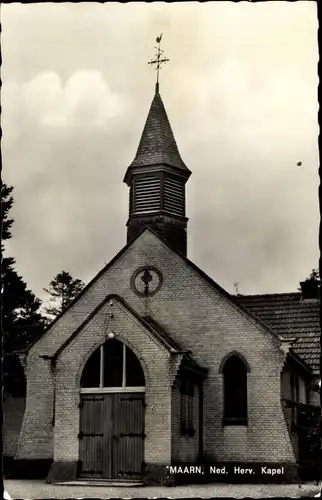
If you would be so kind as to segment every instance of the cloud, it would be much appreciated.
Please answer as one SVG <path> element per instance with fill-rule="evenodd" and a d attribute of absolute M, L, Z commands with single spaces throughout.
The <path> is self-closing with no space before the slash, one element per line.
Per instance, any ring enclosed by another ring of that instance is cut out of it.
<path fill-rule="evenodd" d="M 127 167 L 134 157 L 154 90 L 155 74 L 146 62 L 155 54 L 154 43 L 156 36 L 163 32 L 163 49 L 171 61 L 161 72 L 161 92 L 182 157 L 192 172 L 187 187 L 187 214 L 189 218 L 188 252 L 191 259 L 229 290 L 237 280 L 242 293 L 290 291 L 315 267 L 319 253 L 317 243 L 319 213 L 317 195 L 318 178 L 317 67 L 318 58 L 316 9 L 313 2 L 247 2 L 133 3 L 105 3 L 5 5 L 2 10 L 3 34 L 2 102 L 3 154 L 6 182 L 15 185 L 14 228 L 9 250 L 17 259 L 18 269 L 35 292 L 41 294 L 41 289 L 63 268 L 86 281 L 125 244 L 129 189 L 121 182 Z"/>
<path fill-rule="evenodd" d="M 61 77 L 54 72 L 43 72 L 37 75 L 30 81 L 20 86 L 14 81 L 5 82 L 3 86 L 3 99 L 5 103 L 3 113 L 5 134 L 17 128 L 15 121 L 19 113 L 22 118 L 33 126 L 38 125 L 68 127 L 103 127 L 108 125 L 110 121 L 124 112 L 124 101 L 120 95 L 112 93 L 107 83 L 99 71 L 78 71 L 70 77 L 63 87 Z"/>

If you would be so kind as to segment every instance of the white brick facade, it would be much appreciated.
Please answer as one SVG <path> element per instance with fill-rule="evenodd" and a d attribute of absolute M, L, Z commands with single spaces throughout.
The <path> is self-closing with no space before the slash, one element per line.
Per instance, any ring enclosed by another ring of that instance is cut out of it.
<path fill-rule="evenodd" d="M 180 408 L 178 390 L 171 387 L 178 363 L 164 346 L 120 303 L 116 300 L 113 306 L 113 318 L 105 323 L 110 304 L 105 304 L 59 355 L 54 367 L 49 359 L 41 359 L 40 355 L 52 356 L 108 294 L 119 294 L 139 315 L 153 317 L 182 348 L 191 350 L 193 359 L 209 372 L 204 384 L 204 453 L 209 459 L 221 461 L 279 462 L 294 463 L 295 456 L 281 405 L 281 374 L 285 357 L 274 334 L 237 306 L 208 282 L 179 255 L 172 251 L 150 231 L 146 230 L 86 288 L 79 298 L 52 326 L 30 350 L 27 361 L 27 396 L 26 409 L 16 458 L 23 459 L 53 458 L 57 461 L 78 461 L 79 403 L 79 383 L 82 370 L 89 356 L 104 340 L 109 331 L 113 331 L 116 337 L 130 347 L 140 360 L 146 377 L 146 424 L 145 463 L 168 464 L 171 460 L 194 461 L 198 458 L 198 433 L 192 437 L 181 437 L 178 421 Z M 223 427 L 223 376 L 220 370 L 222 360 L 232 352 L 238 352 L 244 357 L 250 368 L 248 375 L 248 426 Z M 130 285 L 131 275 L 142 265 L 156 266 L 163 274 L 163 285 L 155 296 L 145 299 L 135 294 Z M 53 394 L 56 387 L 55 406 L 55 425 L 53 428 Z"/>

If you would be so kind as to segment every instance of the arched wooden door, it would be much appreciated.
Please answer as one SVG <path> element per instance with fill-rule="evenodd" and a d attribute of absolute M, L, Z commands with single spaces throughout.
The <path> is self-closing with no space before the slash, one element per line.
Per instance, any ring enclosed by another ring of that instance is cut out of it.
<path fill-rule="evenodd" d="M 80 409 L 79 456 L 79 476 L 84 477 L 115 479 L 125 478 L 130 479 L 140 479 L 143 471 L 144 451 L 144 410 L 145 382 L 142 368 L 137 358 L 129 348 L 115 339 L 108 341 L 92 354 L 83 371 L 81 382 Z"/>

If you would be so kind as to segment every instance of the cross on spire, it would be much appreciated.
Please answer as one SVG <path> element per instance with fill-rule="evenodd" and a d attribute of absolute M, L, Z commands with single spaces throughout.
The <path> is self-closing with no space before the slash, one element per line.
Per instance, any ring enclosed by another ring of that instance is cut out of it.
<path fill-rule="evenodd" d="M 157 48 L 156 46 L 157 52 L 155 59 L 151 60 L 148 64 L 152 65 L 156 65 L 155 69 L 157 70 L 157 78 L 155 92 L 157 95 L 159 92 L 159 71 L 161 67 L 162 64 L 168 62 L 170 59 L 164 57 L 163 55 L 164 51 L 160 48 L 160 44 L 162 39 L 162 32 L 160 36 L 155 39 L 158 44 Z"/>

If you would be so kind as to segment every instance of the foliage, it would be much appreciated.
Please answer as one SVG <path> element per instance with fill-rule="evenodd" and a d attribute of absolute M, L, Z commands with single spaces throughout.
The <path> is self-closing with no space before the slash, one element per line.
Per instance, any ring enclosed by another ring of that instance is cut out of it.
<path fill-rule="evenodd" d="M 308 282 L 309 281 L 314 282 L 318 282 L 318 287 L 320 283 L 320 277 L 319 270 L 317 269 L 313 269 L 309 277 L 305 278 L 304 282 Z M 302 290 L 302 288 L 300 286 L 297 290 L 301 292 Z"/>
<path fill-rule="evenodd" d="M 39 310 L 41 302 L 27 287 L 21 276 L 19 276 L 15 269 L 15 259 L 11 257 L 3 257 L 1 265 L 2 289 L 2 321 L 3 343 L 4 358 L 3 359 L 3 371 L 4 391 L 15 396 L 22 395 L 25 390 L 25 382 L 22 368 L 16 352 L 25 348 L 31 342 L 42 333 L 44 326 L 44 319 Z M 3 184 L 1 188 L 1 234 L 2 238 L 1 245 L 2 255 L 5 250 L 5 242 L 12 237 L 11 229 L 15 219 L 8 217 L 14 202 L 12 194 L 14 187 Z"/>
<path fill-rule="evenodd" d="M 318 269 L 313 269 L 308 279 L 307 277 L 305 281 L 318 281 L 320 280 L 319 271 Z"/>
<path fill-rule="evenodd" d="M 1 188 L 1 239 L 2 237 L 1 247 L 2 251 L 4 248 L 2 242 L 11 238 L 11 228 L 14 220 L 9 218 L 9 212 L 13 205 L 14 200 L 12 195 L 13 187 L 3 184 Z"/>
<path fill-rule="evenodd" d="M 69 272 L 63 271 L 58 273 L 50 283 L 48 288 L 43 289 L 49 294 L 51 298 L 49 300 L 54 304 L 45 308 L 46 313 L 53 318 L 54 318 L 64 310 L 84 288 L 84 283 L 79 279 L 75 279 L 71 276 Z"/>

